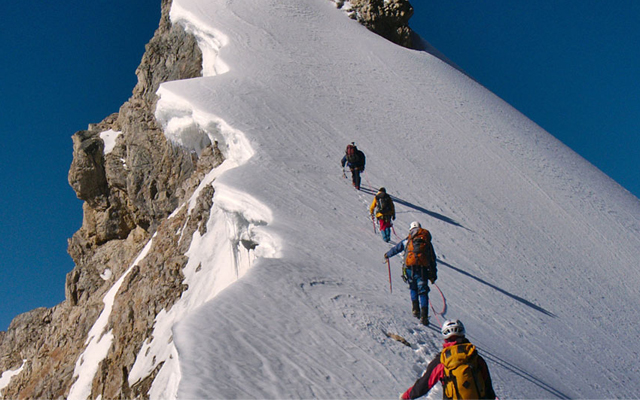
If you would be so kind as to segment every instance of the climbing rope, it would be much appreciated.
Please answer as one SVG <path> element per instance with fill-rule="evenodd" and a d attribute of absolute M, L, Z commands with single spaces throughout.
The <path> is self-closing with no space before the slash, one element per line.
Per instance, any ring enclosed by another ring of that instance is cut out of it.
<path fill-rule="evenodd" d="M 368 187 L 372 190 L 374 190 L 373 186 L 370 183 L 366 175 L 364 175 L 364 177 Z M 361 172 L 361 176 L 365 173 Z"/>
<path fill-rule="evenodd" d="M 393 225 L 392 224 L 391 228 L 394 235 L 397 240 L 400 241 L 404 240 L 404 239 L 399 237 L 396 233 Z"/>
<path fill-rule="evenodd" d="M 438 289 L 439 294 L 440 293 L 443 305 L 442 309 L 439 313 L 434 309 L 433 304 L 429 298 L 429 302 L 430 306 L 434 314 L 439 325 L 440 325 L 441 327 L 442 323 L 438 315 L 444 316 L 443 315 L 446 311 L 446 300 L 440 288 L 434 282 L 433 286 Z"/>

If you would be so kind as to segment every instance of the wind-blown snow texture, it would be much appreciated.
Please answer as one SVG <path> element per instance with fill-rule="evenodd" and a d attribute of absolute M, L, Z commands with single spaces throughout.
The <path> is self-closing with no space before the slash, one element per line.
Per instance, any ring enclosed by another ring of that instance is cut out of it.
<path fill-rule="evenodd" d="M 367 209 L 375 189 L 384 185 L 396 201 L 395 241 L 405 234 L 410 222 L 417 219 L 432 232 L 439 260 L 439 285 L 448 302 L 444 315 L 432 315 L 432 323 L 455 317 L 465 322 L 469 337 L 487 359 L 499 398 L 629 398 L 639 393 L 640 313 L 640 201 L 499 98 L 451 66 L 426 53 L 401 48 L 366 30 L 326 0 L 173 0 L 171 19 L 196 35 L 204 52 L 204 78 L 162 84 L 157 114 L 171 140 L 199 151 L 209 140 L 217 140 L 228 159 L 204 181 L 215 186 L 214 204 L 206 235 L 195 234 L 185 272 L 189 289 L 172 309 L 158 317 L 153 340 L 143 347 L 129 379 L 131 383 L 148 375 L 158 363 L 165 362 L 151 392 L 154 397 L 215 398 L 393 398 L 410 386 L 440 347 L 439 335 L 433 327 L 423 328 L 411 315 L 408 291 L 400 279 L 400 256 L 392 259 L 393 291 L 390 295 L 387 268 L 382 256 L 388 247 L 374 231 Z M 339 163 L 347 143 L 354 141 L 368 156 L 363 191 L 357 193 L 342 176 Z M 409 348 L 385 336 L 384 332 L 398 333 L 414 345 Z M 440 295 L 431 291 L 435 310 L 443 309 Z"/>

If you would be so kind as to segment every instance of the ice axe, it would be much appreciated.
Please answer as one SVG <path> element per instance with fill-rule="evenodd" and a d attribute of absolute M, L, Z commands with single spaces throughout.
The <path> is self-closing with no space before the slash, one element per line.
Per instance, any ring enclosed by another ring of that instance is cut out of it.
<path fill-rule="evenodd" d="M 385 257 L 388 268 L 389 280 L 390 289 L 390 293 L 392 293 L 392 282 L 390 266 L 390 262 L 388 257 Z"/>

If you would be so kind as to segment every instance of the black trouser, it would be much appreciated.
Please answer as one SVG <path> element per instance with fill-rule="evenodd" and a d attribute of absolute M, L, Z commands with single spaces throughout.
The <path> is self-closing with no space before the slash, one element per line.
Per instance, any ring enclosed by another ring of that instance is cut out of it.
<path fill-rule="evenodd" d="M 352 180 L 353 185 L 358 189 L 360 188 L 361 181 L 360 172 L 361 172 L 359 167 L 358 169 L 357 167 L 355 168 L 351 168 Z"/>

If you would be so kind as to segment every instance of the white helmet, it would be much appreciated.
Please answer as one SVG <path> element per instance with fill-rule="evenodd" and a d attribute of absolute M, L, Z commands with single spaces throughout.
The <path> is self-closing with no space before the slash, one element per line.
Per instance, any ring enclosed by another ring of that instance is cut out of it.
<path fill-rule="evenodd" d="M 409 229 L 411 230 L 412 229 L 417 228 L 421 228 L 421 224 L 419 223 L 420 222 L 415 221 L 411 222 Z"/>
<path fill-rule="evenodd" d="M 464 326 L 461 321 L 457 320 L 448 320 L 443 323 L 442 327 L 441 332 L 445 339 L 448 339 L 453 336 L 465 336 L 465 330 Z"/>

